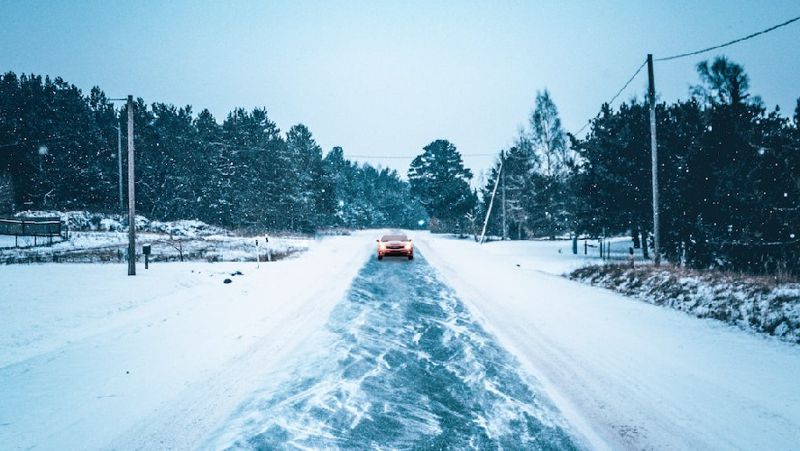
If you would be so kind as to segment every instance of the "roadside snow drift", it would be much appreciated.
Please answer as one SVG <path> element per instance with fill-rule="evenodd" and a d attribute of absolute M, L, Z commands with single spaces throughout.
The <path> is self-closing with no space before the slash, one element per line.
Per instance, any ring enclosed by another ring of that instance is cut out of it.
<path fill-rule="evenodd" d="M 471 241 L 422 234 L 417 240 L 418 248 L 478 317 L 544 386 L 547 393 L 575 428 L 597 449 L 796 449 L 800 439 L 800 347 L 757 336 L 714 321 L 695 318 L 682 312 L 637 301 L 612 292 L 565 279 L 559 275 L 582 263 L 552 248 L 558 244 L 520 244 L 508 243 L 479 245 Z"/>

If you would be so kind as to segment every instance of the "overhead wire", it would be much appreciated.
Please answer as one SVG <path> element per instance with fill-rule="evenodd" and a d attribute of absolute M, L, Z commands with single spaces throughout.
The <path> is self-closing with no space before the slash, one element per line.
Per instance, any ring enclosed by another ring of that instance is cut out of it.
<path fill-rule="evenodd" d="M 606 104 L 611 105 L 624 91 L 633 81 L 641 71 L 647 64 L 646 58 L 642 63 L 620 89 L 616 93 L 609 101 L 605 102 Z M 593 119 L 589 119 L 574 135 L 574 137 L 578 135 L 590 125 Z"/>
<path fill-rule="evenodd" d="M 800 20 L 800 15 L 784 22 L 754 33 L 717 45 L 695 51 L 678 54 L 666 57 L 656 58 L 653 61 L 668 61 L 704 53 L 729 46 L 741 42 L 748 40 L 786 26 L 796 21 Z"/>
<path fill-rule="evenodd" d="M 694 51 L 682 53 L 665 57 L 655 58 L 654 61 L 669 61 L 687 57 L 697 55 L 736 44 L 756 37 L 786 26 L 791 24 L 800 20 L 800 15 L 778 24 L 757 32 L 717 45 Z M 617 93 L 606 103 L 610 105 L 615 101 L 637 76 L 647 63 L 646 59 Z M 591 123 L 593 119 L 589 119 L 574 135 L 575 137 L 585 130 Z"/>

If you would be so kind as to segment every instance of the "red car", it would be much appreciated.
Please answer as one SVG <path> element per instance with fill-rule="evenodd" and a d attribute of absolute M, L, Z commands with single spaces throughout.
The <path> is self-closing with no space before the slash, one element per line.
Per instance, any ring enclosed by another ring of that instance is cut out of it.
<path fill-rule="evenodd" d="M 413 241 L 403 234 L 398 234 L 394 235 L 384 235 L 381 239 L 377 240 L 378 246 L 377 256 L 378 260 L 382 260 L 384 256 L 397 256 L 406 257 L 410 260 L 412 260 L 414 254 Z"/>

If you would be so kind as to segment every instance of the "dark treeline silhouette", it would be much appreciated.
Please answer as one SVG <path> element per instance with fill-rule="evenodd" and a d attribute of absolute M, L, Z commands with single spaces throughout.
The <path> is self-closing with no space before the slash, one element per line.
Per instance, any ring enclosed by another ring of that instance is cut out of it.
<path fill-rule="evenodd" d="M 412 194 L 418 198 L 430 217 L 430 229 L 435 232 L 457 232 L 462 233 L 469 231 L 468 226 L 476 218 L 473 214 L 478 196 L 471 189 L 469 183 L 472 177 L 472 172 L 464 167 L 461 155 L 453 144 L 446 140 L 439 139 L 424 147 L 423 152 L 412 161 L 409 171 L 409 178 Z"/>
<path fill-rule="evenodd" d="M 135 107 L 135 127 L 137 212 L 154 219 L 166 220 L 194 218 L 229 228 L 311 232 L 320 228 L 343 227 L 419 227 L 418 221 L 428 219 L 420 204 L 411 196 L 409 185 L 394 171 L 346 161 L 340 147 L 324 156 L 307 127 L 299 123 L 283 134 L 263 108 L 233 110 L 220 125 L 207 109 L 194 114 L 192 108 L 160 103 L 148 105 L 138 98 Z M 0 81 L 0 214 L 26 209 L 83 209 L 118 213 L 117 126 L 123 127 L 123 164 L 127 164 L 125 154 L 127 112 L 113 106 L 97 86 L 86 95 L 63 79 L 6 73 Z"/>
<path fill-rule="evenodd" d="M 697 65 L 700 83 L 692 88 L 689 99 L 657 105 L 657 118 L 662 237 L 662 253 L 671 262 L 699 268 L 716 267 L 760 273 L 783 271 L 800 274 L 800 102 L 790 118 L 783 115 L 779 109 L 767 110 L 760 98 L 749 94 L 749 79 L 741 66 L 723 57 Z M 539 94 L 529 122 L 512 147 L 503 151 L 488 176 L 477 215 L 486 212 L 501 160 L 504 174 L 489 223 L 490 234 L 503 236 L 501 192 L 505 186 L 506 236 L 512 239 L 583 234 L 591 236 L 630 234 L 645 253 L 652 248 L 652 201 L 649 106 L 635 99 L 614 108 L 604 104 L 583 139 L 568 135 L 561 128 L 555 107 L 546 92 Z"/>

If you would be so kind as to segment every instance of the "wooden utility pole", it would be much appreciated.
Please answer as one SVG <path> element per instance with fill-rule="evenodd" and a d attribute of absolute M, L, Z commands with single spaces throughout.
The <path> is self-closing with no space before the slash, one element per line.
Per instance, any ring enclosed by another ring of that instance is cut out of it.
<path fill-rule="evenodd" d="M 133 98 L 130 94 L 127 99 L 128 125 L 128 209 L 129 228 L 128 235 L 129 240 L 128 247 L 128 276 L 136 276 L 136 250 L 135 219 L 135 185 L 134 162 L 134 111 Z"/>
<path fill-rule="evenodd" d="M 119 212 L 121 213 L 124 209 L 124 201 L 123 178 L 122 149 L 122 144 L 121 125 L 118 121 L 117 127 L 118 135 L 118 178 L 119 200 Z"/>
<path fill-rule="evenodd" d="M 505 177 L 501 173 L 502 193 L 502 240 L 508 240 L 507 223 L 506 188 Z"/>
<path fill-rule="evenodd" d="M 489 205 L 487 211 L 481 235 L 479 242 L 481 244 L 484 242 L 485 234 L 488 223 L 492 209 L 497 189 L 499 184 L 500 178 L 502 176 L 503 162 L 504 158 L 501 158 L 498 172 L 493 189 L 492 194 Z"/>
<path fill-rule="evenodd" d="M 654 261 L 655 266 L 660 266 L 660 237 L 658 173 L 657 137 L 656 132 L 656 109 L 654 79 L 653 59 L 652 54 L 648 54 L 647 59 L 649 87 L 648 88 L 649 111 L 651 142 L 652 174 L 653 233 Z"/>

